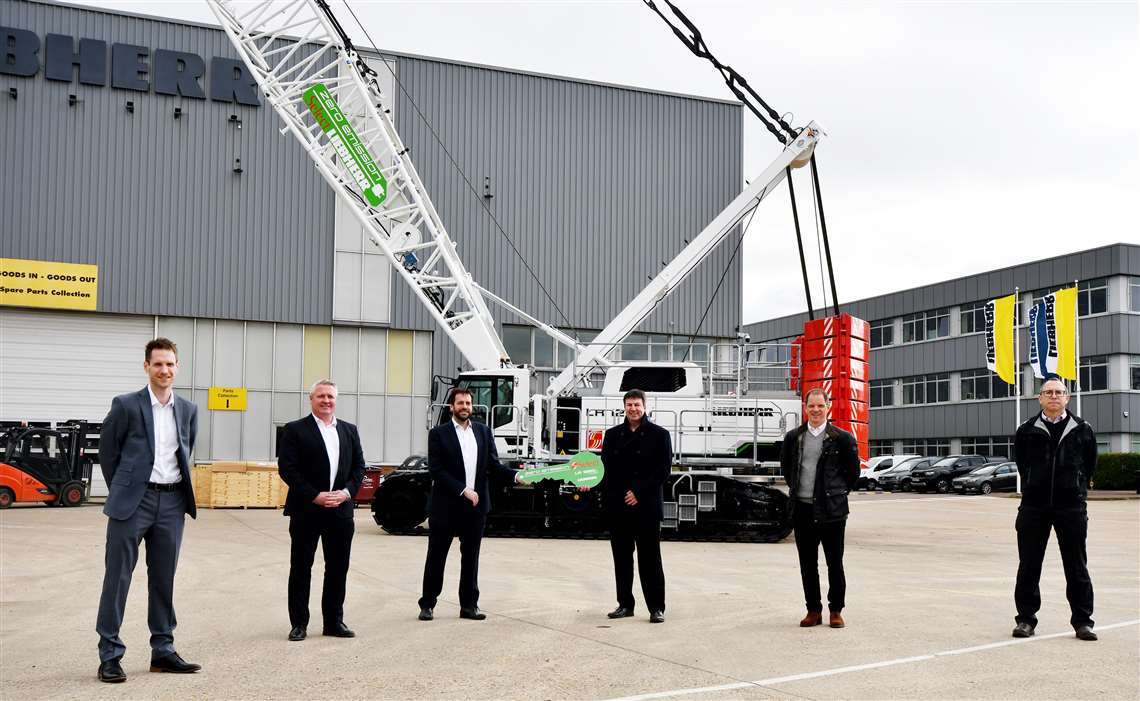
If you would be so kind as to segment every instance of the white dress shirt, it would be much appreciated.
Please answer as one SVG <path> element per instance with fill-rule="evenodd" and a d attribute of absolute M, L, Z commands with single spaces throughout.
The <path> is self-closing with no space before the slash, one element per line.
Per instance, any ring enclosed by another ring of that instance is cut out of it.
<path fill-rule="evenodd" d="M 332 491 L 338 471 L 340 448 L 335 415 L 327 425 L 313 413 L 312 417 L 316 423 L 325 446 L 329 462 L 330 475 L 328 485 L 328 491 Z"/>
<path fill-rule="evenodd" d="M 478 447 L 473 428 L 469 420 L 465 427 L 453 419 L 453 423 L 460 446 L 464 465 L 466 489 L 475 490 L 475 477 L 477 465 Z"/>
<path fill-rule="evenodd" d="M 178 439 L 174 411 L 174 395 L 172 391 L 166 404 L 162 404 L 148 384 L 154 428 L 154 459 L 149 481 L 162 484 L 173 484 L 181 481 L 182 475 L 177 461 Z"/>
<path fill-rule="evenodd" d="M 826 430 L 827 423 L 825 420 L 818 428 L 811 425 L 809 421 L 808 426 L 808 430 L 813 437 L 817 437 Z"/>
<path fill-rule="evenodd" d="M 1064 421 L 1067 417 L 1067 412 L 1063 410 L 1059 416 L 1054 419 L 1049 417 L 1042 412 L 1042 417 L 1045 422 L 1055 424 Z"/>

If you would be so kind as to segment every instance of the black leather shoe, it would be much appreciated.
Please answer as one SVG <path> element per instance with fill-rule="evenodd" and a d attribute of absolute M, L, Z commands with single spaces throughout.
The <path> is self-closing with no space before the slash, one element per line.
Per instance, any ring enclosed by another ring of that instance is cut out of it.
<path fill-rule="evenodd" d="M 301 641 L 306 639 L 307 635 L 306 627 L 301 626 L 294 626 L 290 631 L 288 637 L 288 641 Z"/>
<path fill-rule="evenodd" d="M 182 674 L 198 672 L 202 667 L 199 664 L 189 663 L 182 659 L 178 653 L 173 653 L 159 658 L 152 658 L 150 668 L 150 672 L 182 673 Z"/>
<path fill-rule="evenodd" d="M 335 622 L 337 623 L 324 625 L 323 635 L 327 636 L 343 638 L 355 638 L 355 633 L 351 630 L 342 622 Z"/>
<path fill-rule="evenodd" d="M 665 616 L 663 611 L 652 611 L 650 617 L 650 623 L 661 623 L 665 622 Z"/>
<path fill-rule="evenodd" d="M 1035 632 L 1034 627 L 1027 623 L 1021 622 L 1016 625 L 1012 632 L 1012 637 L 1017 638 L 1027 638 L 1033 636 Z"/>
<path fill-rule="evenodd" d="M 418 617 L 419 621 L 430 621 L 434 619 L 433 608 L 431 607 L 421 607 Z"/>
<path fill-rule="evenodd" d="M 1075 634 L 1076 638 L 1086 641 L 1094 641 L 1098 640 L 1098 636 L 1089 625 L 1083 625 L 1075 629 Z"/>
<path fill-rule="evenodd" d="M 486 614 L 484 613 L 477 607 L 463 608 L 460 609 L 460 618 L 464 619 L 480 621 L 486 619 Z"/>
<path fill-rule="evenodd" d="M 126 681 L 127 677 L 120 664 L 121 656 L 101 662 L 98 669 L 98 678 L 101 682 L 110 683 L 121 683 Z"/>
<path fill-rule="evenodd" d="M 611 619 L 616 619 L 634 616 L 634 609 L 621 606 L 608 613 L 607 617 Z"/>

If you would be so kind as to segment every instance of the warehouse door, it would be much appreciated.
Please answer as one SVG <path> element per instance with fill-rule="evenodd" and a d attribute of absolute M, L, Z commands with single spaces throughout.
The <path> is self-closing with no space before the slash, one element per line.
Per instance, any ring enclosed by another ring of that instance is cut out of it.
<path fill-rule="evenodd" d="M 0 421 L 52 422 L 78 418 L 101 423 L 115 395 L 145 387 L 146 376 L 142 366 L 144 346 L 154 335 L 154 317 L 47 311 L 0 308 Z"/>

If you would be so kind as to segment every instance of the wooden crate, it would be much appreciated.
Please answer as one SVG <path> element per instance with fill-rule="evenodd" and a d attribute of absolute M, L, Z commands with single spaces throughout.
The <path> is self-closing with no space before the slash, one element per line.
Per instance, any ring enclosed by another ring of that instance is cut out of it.
<path fill-rule="evenodd" d="M 206 508 L 277 508 L 283 505 L 287 488 L 281 480 L 273 463 L 225 461 L 197 465 L 192 472 L 192 481 L 199 506 Z"/>

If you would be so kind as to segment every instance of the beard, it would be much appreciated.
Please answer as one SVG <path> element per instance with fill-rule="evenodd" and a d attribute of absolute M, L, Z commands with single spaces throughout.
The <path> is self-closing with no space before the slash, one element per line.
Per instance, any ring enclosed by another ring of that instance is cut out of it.
<path fill-rule="evenodd" d="M 454 416 L 460 421 L 466 421 L 470 418 L 472 411 L 469 409 L 464 408 L 460 409 L 453 410 Z"/>

